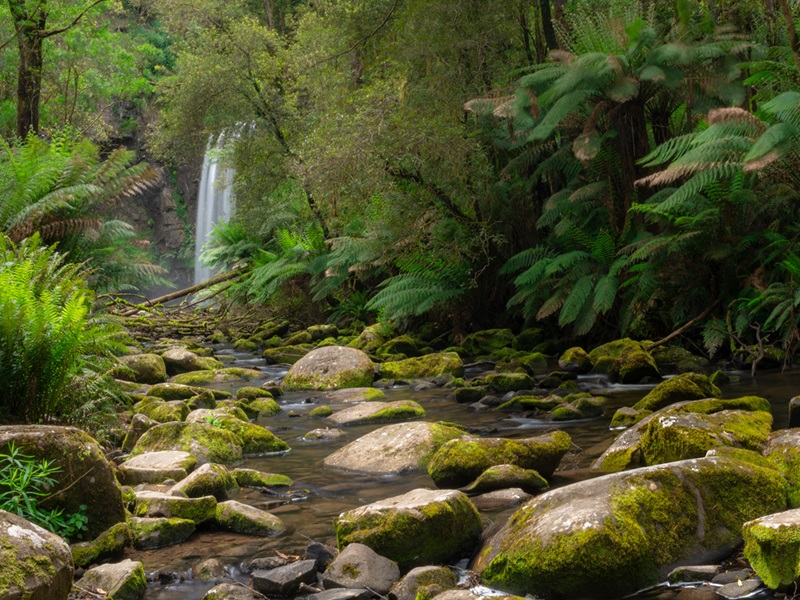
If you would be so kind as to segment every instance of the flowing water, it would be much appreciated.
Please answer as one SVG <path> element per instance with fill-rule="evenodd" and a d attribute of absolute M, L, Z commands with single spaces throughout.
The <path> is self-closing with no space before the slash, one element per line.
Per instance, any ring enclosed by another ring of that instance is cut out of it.
<path fill-rule="evenodd" d="M 311 392 L 292 392 L 277 399 L 284 411 L 258 421 L 290 444 L 292 451 L 285 455 L 245 459 L 243 467 L 288 475 L 296 481 L 290 494 L 278 497 L 251 490 L 242 490 L 234 499 L 262 508 L 280 517 L 287 526 L 287 532 L 273 539 L 200 529 L 184 544 L 151 551 L 132 551 L 126 556 L 143 562 L 148 573 L 174 573 L 176 581 L 151 582 L 146 598 L 153 600 L 197 600 L 214 584 L 191 581 L 190 568 L 208 558 L 217 558 L 227 565 L 231 576 L 245 582 L 247 577 L 238 570 L 242 562 L 258 557 L 275 556 L 276 551 L 288 555 L 302 555 L 307 542 L 314 540 L 336 546 L 332 520 L 344 511 L 420 487 L 433 487 L 433 482 L 425 473 L 386 477 L 368 476 L 324 469 L 321 461 L 330 453 L 381 425 L 345 427 L 346 436 L 335 441 L 307 442 L 300 439 L 307 431 L 325 426 L 324 419 L 310 418 L 307 413 L 317 405 Z M 599 378 L 581 378 L 584 387 L 604 387 L 604 392 L 610 399 L 602 418 L 557 424 L 573 437 L 573 449 L 563 460 L 550 485 L 558 486 L 594 476 L 588 468 L 615 436 L 607 427 L 616 408 L 634 403 L 653 386 L 608 386 Z M 428 421 L 448 421 L 457 423 L 485 435 L 508 437 L 528 437 L 553 429 L 554 423 L 493 411 L 476 412 L 456 403 L 446 388 L 415 392 L 406 387 L 386 390 L 387 400 L 414 399 L 426 409 Z M 799 392 L 800 372 L 761 374 L 754 379 L 744 374 L 740 382 L 724 388 L 725 396 L 761 395 L 772 403 L 776 429 L 786 427 L 788 422 L 788 400 Z M 217 353 L 233 355 L 230 365 L 257 368 L 263 372 L 263 381 L 281 379 L 289 367 L 266 367 L 260 358 L 223 349 Z M 513 510 L 482 513 L 487 526 L 502 523 Z M 258 386 L 261 380 L 246 384 Z"/>

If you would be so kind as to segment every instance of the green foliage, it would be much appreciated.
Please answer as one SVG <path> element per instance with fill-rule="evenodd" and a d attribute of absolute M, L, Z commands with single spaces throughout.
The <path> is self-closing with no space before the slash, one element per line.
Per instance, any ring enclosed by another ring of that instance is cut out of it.
<path fill-rule="evenodd" d="M 86 505 L 81 505 L 79 512 L 65 515 L 61 509 L 42 509 L 39 504 L 51 495 L 56 481 L 52 476 L 60 471 L 60 467 L 46 460 L 39 460 L 21 453 L 12 442 L 9 446 L 7 454 L 0 453 L 0 509 L 13 513 L 41 526 L 58 535 L 70 539 L 81 538 L 81 532 L 87 529 Z"/>

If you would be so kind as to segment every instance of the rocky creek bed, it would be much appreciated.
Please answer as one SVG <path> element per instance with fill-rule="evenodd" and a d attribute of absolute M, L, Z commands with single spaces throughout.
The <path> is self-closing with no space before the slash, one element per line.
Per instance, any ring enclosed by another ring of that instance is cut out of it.
<path fill-rule="evenodd" d="M 723 583 L 734 584 L 730 597 L 783 595 L 798 565 L 776 565 L 800 550 L 789 544 L 777 560 L 767 533 L 795 522 L 786 508 L 800 505 L 800 475 L 794 456 L 800 441 L 789 426 L 789 399 L 796 395 L 798 374 L 791 372 L 745 377 L 718 390 L 705 376 L 683 375 L 658 388 L 648 373 L 613 375 L 613 379 L 643 379 L 651 383 L 613 385 L 605 374 L 567 375 L 537 359 L 535 379 L 521 371 L 493 374 L 493 362 L 474 363 L 457 373 L 462 381 L 480 380 L 474 391 L 448 374 L 397 384 L 387 380 L 365 390 L 315 391 L 291 389 L 316 386 L 312 376 L 282 364 L 265 365 L 263 357 L 216 343 L 213 358 L 187 357 L 199 364 L 173 379 L 196 386 L 187 401 L 158 399 L 170 386 L 141 387 L 134 411 L 158 418 L 134 417 L 122 450 L 111 457 L 119 464 L 117 477 L 134 487 L 122 488 L 135 543 L 122 540 L 112 562 L 130 566 L 136 590 L 116 593 L 115 598 L 181 599 L 248 598 L 247 584 L 271 597 L 310 597 L 320 600 L 363 598 L 389 592 L 376 584 L 387 572 L 410 573 L 389 595 L 400 600 L 429 597 L 460 582 L 461 594 L 529 594 L 548 598 L 621 597 L 670 578 L 672 587 L 659 586 L 636 597 L 715 598 Z M 363 548 L 396 563 L 358 581 L 353 564 L 374 560 L 363 555 L 325 570 L 326 548 Z M 456 567 L 457 579 L 423 589 L 407 577 L 433 578 L 416 570 L 442 564 Z M 741 527 L 748 522 L 750 556 L 770 578 L 768 590 L 741 557 Z M 180 446 L 185 455 L 158 476 L 151 474 L 157 457 Z M 92 598 L 113 576 L 89 569 L 83 584 Z M 171 543 L 156 540 L 152 520 L 172 516 Z M 360 454 L 352 448 L 381 435 L 394 450 L 380 453 L 370 444 Z M 240 441 L 199 447 L 210 430 Z M 89 567 L 101 559 L 73 545 L 76 562 Z M 194 369 L 218 368 L 212 382 L 198 383 Z M 437 452 L 407 456 L 405 452 L 423 446 L 426 435 Z M 183 350 L 162 351 L 164 361 L 188 360 Z M 563 385 L 562 401 L 554 402 L 545 390 Z M 612 421 L 632 425 L 623 433 L 608 429 Z M 785 516 L 763 524 L 752 519 L 775 513 Z M 147 371 L 133 357 L 129 363 L 134 372 Z M 271 390 L 275 400 L 259 399 L 260 390 Z M 410 531 L 405 541 L 385 531 Z M 446 371 L 452 357 L 435 358 Z M 0 431 L 0 443 L 17 434 Z M 334 363 L 342 353 L 327 348 Z M 213 470 L 216 484 L 204 480 Z M 676 571 L 678 565 L 702 565 Z"/>

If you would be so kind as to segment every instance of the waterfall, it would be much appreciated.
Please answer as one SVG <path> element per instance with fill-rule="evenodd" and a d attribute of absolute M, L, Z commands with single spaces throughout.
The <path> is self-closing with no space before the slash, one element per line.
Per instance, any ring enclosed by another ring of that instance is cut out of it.
<path fill-rule="evenodd" d="M 199 283 L 208 279 L 215 274 L 213 269 L 202 265 L 199 258 L 204 244 L 209 241 L 213 225 L 221 221 L 228 221 L 232 215 L 233 201 L 232 183 L 234 171 L 221 166 L 219 155 L 225 141 L 225 131 L 217 137 L 213 136 L 209 140 L 204 159 L 198 194 L 197 216 L 195 238 L 194 273 L 194 284 Z M 238 137 L 238 133 L 234 133 L 233 138 Z"/>

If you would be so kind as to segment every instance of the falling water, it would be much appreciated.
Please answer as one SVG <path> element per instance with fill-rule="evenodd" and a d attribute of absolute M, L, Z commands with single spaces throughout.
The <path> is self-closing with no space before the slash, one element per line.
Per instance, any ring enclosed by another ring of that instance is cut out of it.
<path fill-rule="evenodd" d="M 194 284 L 200 283 L 210 278 L 214 273 L 213 269 L 203 266 L 199 258 L 204 244 L 209 241 L 212 229 L 214 224 L 223 221 L 227 221 L 231 217 L 233 202 L 232 182 L 234 171 L 221 165 L 219 155 L 225 141 L 226 135 L 224 131 L 217 137 L 212 136 L 209 141 L 204 160 L 198 195 L 198 205 L 195 237 L 194 274 Z M 239 137 L 235 133 L 233 137 Z"/>

